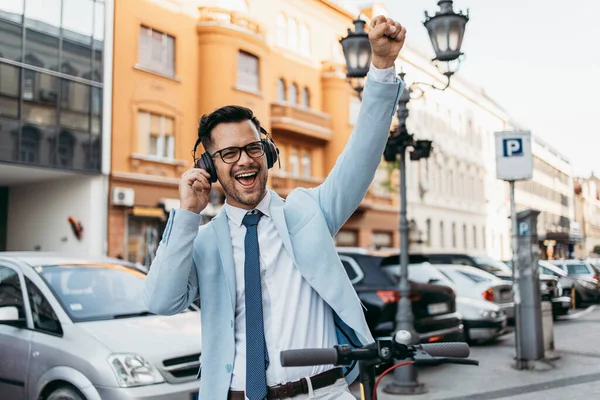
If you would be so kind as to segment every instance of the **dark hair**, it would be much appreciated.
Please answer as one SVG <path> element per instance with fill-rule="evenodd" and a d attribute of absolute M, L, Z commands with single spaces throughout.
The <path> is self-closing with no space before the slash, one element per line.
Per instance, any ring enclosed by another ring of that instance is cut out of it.
<path fill-rule="evenodd" d="M 198 134 L 198 138 L 194 147 L 194 154 L 200 142 L 206 151 L 211 147 L 212 141 L 211 132 L 219 123 L 240 122 L 250 120 L 255 125 L 258 132 L 261 132 L 261 128 L 260 123 L 249 108 L 235 105 L 228 105 L 214 110 L 212 113 L 203 115 L 199 121 Z"/>

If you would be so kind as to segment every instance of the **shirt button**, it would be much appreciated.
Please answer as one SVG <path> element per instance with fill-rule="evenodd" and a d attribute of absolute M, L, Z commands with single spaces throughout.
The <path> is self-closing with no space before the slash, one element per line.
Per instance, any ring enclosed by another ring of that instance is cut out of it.
<path fill-rule="evenodd" d="M 230 364 L 228 364 L 227 363 L 226 368 L 227 373 L 231 373 L 232 369 L 232 365 Z"/>

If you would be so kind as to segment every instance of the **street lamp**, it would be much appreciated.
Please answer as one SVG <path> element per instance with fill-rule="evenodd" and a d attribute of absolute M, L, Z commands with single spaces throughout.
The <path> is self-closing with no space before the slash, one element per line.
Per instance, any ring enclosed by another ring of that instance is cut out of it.
<path fill-rule="evenodd" d="M 400 271 L 399 289 L 400 297 L 396 318 L 396 330 L 405 330 L 411 333 L 413 344 L 418 340 L 418 335 L 415 331 L 410 297 L 411 289 L 408 279 L 409 247 L 409 228 L 407 219 L 406 170 L 406 151 L 410 149 L 410 160 L 415 161 L 429 157 L 432 149 L 432 140 L 415 140 L 405 127 L 409 112 L 408 105 L 411 98 L 421 97 L 424 93 L 418 86 L 426 86 L 442 91 L 449 87 L 451 77 L 458 69 L 463 55 L 461 48 L 466 24 L 469 20 L 468 9 L 466 14 L 453 12 L 453 0 L 438 0 L 439 10 L 431 17 L 426 11 L 424 24 L 428 31 L 436 56 L 431 60 L 447 80 L 446 85 L 441 88 L 431 84 L 422 82 L 415 82 L 405 89 L 398 101 L 397 116 L 399 125 L 391 132 L 383 154 L 385 161 L 395 163 L 399 157 L 400 183 Z M 357 18 L 354 22 L 354 31 L 348 30 L 348 35 L 340 40 L 346 61 L 348 81 L 361 99 L 365 79 L 371 63 L 371 49 L 368 35 L 364 29 L 366 22 Z M 417 380 L 417 373 L 413 365 L 408 365 L 394 370 L 394 380 L 384 388 L 385 392 L 395 394 L 420 394 L 426 392 L 425 386 Z M 405 73 L 401 72 L 398 76 L 404 81 Z"/>
<path fill-rule="evenodd" d="M 351 85 L 358 95 L 362 101 L 362 92 L 364 88 L 364 79 L 368 73 L 371 62 L 371 46 L 365 29 L 366 21 L 359 19 L 353 20 L 354 26 L 354 31 L 348 28 L 348 35 L 340 40 L 347 66 L 347 77 Z"/>
<path fill-rule="evenodd" d="M 429 158 L 432 148 L 432 140 L 415 140 L 414 135 L 409 133 L 405 123 L 409 113 L 408 105 L 415 88 L 421 92 L 412 98 L 421 97 L 424 93 L 418 86 L 426 86 L 443 91 L 449 87 L 451 76 L 457 71 L 462 55 L 460 50 L 468 17 L 460 12 L 456 14 L 453 9 L 452 0 L 440 0 L 437 5 L 441 8 L 432 18 L 425 12 L 426 19 L 424 24 L 428 31 L 436 56 L 432 61 L 447 80 L 445 87 L 440 88 L 430 84 L 421 82 L 412 83 L 399 98 L 397 111 L 398 123 L 397 128 L 391 132 L 384 153 L 384 160 L 388 162 L 396 162 L 399 158 L 400 182 L 400 255 L 399 301 L 396 318 L 396 330 L 405 330 L 411 333 L 413 344 L 418 343 L 418 335 L 415 330 L 410 296 L 411 292 L 411 286 L 408 277 L 409 253 L 409 226 L 407 218 L 406 167 L 406 152 L 410 149 L 410 161 L 416 161 Z M 427 391 L 423 383 L 419 382 L 417 378 L 417 372 L 413 365 L 409 365 L 402 368 L 395 369 L 393 381 L 384 388 L 385 392 L 393 394 L 421 394 Z M 398 76 L 404 81 L 405 73 L 401 72 Z"/>

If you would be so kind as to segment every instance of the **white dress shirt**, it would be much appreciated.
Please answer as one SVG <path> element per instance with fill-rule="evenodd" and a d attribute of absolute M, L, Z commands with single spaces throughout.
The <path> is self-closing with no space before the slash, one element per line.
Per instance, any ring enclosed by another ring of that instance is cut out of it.
<path fill-rule="evenodd" d="M 268 192 L 256 208 L 264 214 L 257 225 L 259 247 L 265 341 L 270 361 L 267 371 L 267 385 L 272 386 L 319 374 L 332 368 L 334 366 L 282 367 L 280 363 L 280 352 L 289 349 L 316 348 L 330 348 L 338 344 L 334 322 L 333 311 L 302 276 L 295 266 L 283 243 L 271 218 L 269 208 L 272 195 Z M 225 211 L 227 215 L 231 235 L 236 278 L 235 339 L 235 356 L 230 389 L 244 392 L 246 380 L 246 349 L 245 292 L 244 270 L 245 256 L 244 241 L 247 228 L 241 223 L 248 210 L 235 207 L 225 202 Z M 395 82 L 395 67 L 380 71 L 371 65 L 370 73 L 372 78 L 381 82 Z"/>

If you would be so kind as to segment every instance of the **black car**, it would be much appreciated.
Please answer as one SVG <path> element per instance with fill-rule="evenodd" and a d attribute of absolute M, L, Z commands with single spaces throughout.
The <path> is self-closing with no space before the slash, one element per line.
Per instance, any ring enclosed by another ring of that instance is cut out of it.
<path fill-rule="evenodd" d="M 365 313 L 368 325 L 374 337 L 382 337 L 391 336 L 395 331 L 395 324 L 397 305 L 400 298 L 397 285 L 381 270 L 380 265 L 383 257 L 375 255 L 346 252 L 339 252 L 340 258 L 352 283 L 361 301 L 366 308 Z M 420 338 L 420 342 L 464 341 L 463 325 L 460 316 L 456 311 L 455 298 L 455 293 L 451 288 L 439 285 L 418 283 L 411 282 L 412 311 L 414 316 L 414 327 Z"/>

